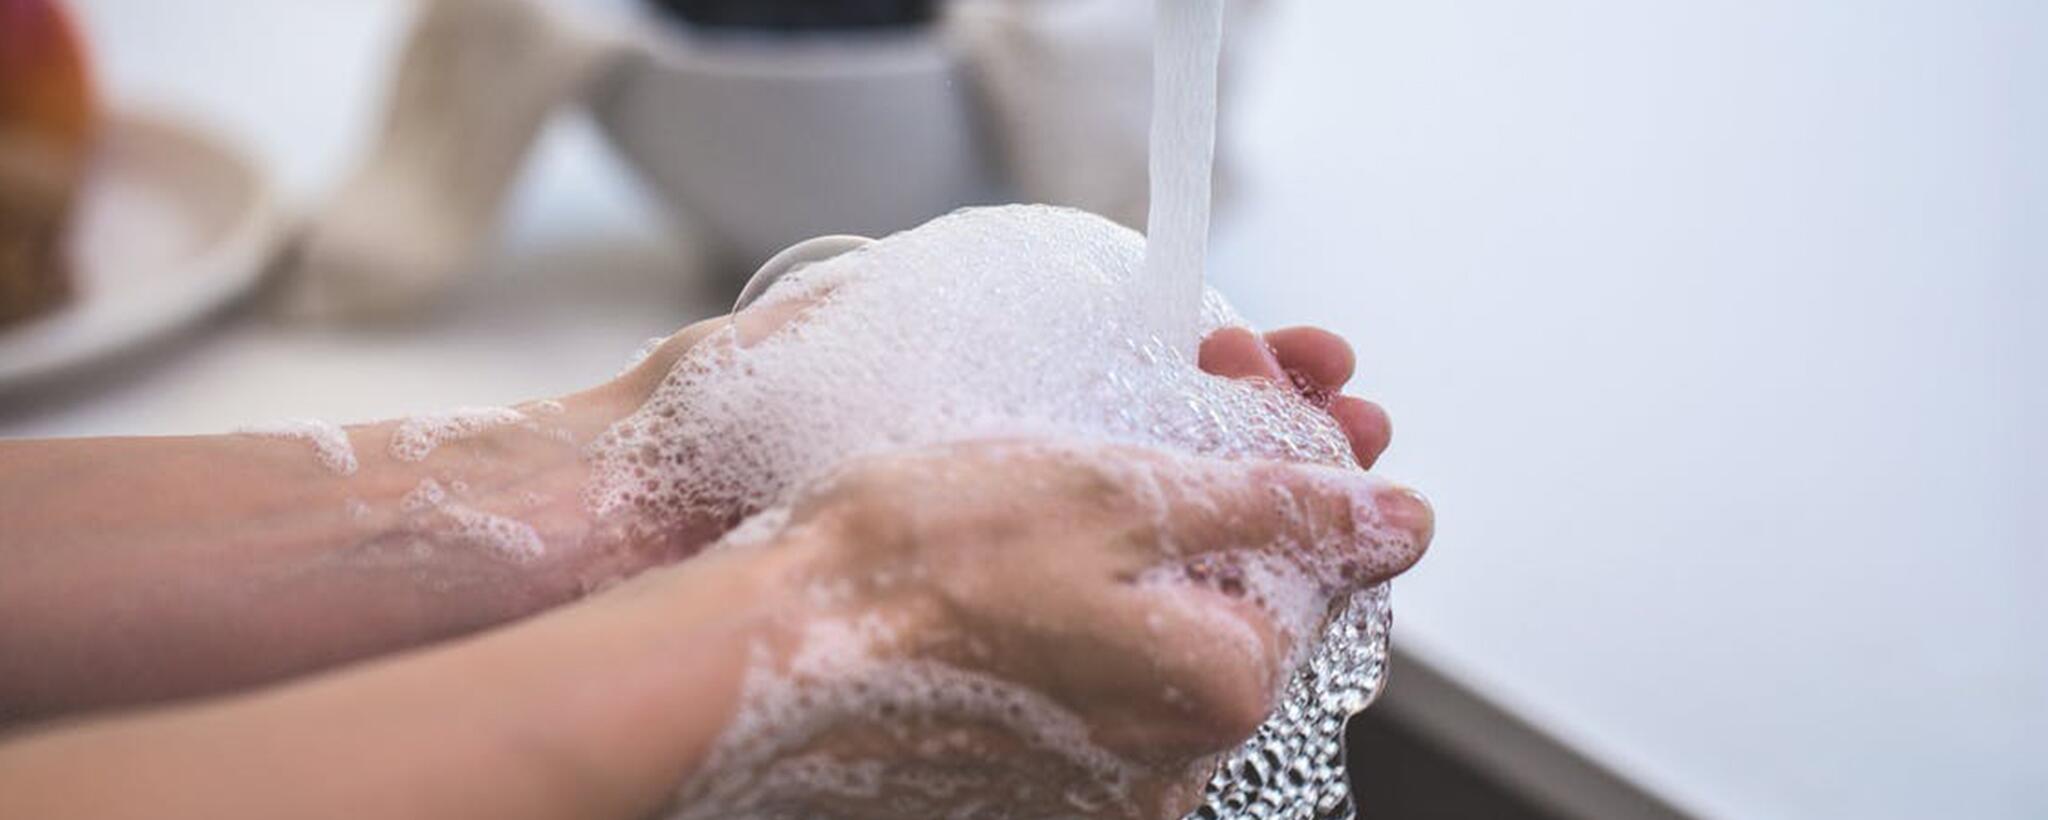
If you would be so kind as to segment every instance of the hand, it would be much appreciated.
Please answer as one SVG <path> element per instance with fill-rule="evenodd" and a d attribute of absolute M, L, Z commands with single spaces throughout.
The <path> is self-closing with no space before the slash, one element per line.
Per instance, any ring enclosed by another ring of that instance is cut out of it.
<path fill-rule="evenodd" d="M 1385 410 L 1371 401 L 1340 393 L 1353 375 L 1356 358 L 1348 343 L 1334 333 L 1316 327 L 1290 327 L 1256 336 L 1244 328 L 1229 327 L 1214 332 L 1202 342 L 1198 355 L 1199 367 L 1210 373 L 1227 377 L 1288 381 L 1313 402 L 1326 408 L 1347 434 L 1360 467 L 1370 470 L 1391 442 L 1391 425 Z"/>
<path fill-rule="evenodd" d="M 1191 758 L 1240 734 L 1265 710 L 1286 649 L 1305 632 L 1297 618 L 1234 593 L 1227 568 L 1246 556 L 1317 570 L 1305 607 L 1404 566 L 1427 538 L 1428 524 L 1355 473 L 1208 461 L 1148 452 L 1038 450 L 1013 442 L 913 453 L 856 466 L 811 494 L 778 534 L 788 549 L 733 547 L 655 572 L 580 604 L 480 636 L 263 691 L 28 735 L 0 746 L 0 802 L 75 816 L 275 816 L 346 804 L 383 816 L 642 817 L 673 794 L 674 778 L 697 770 L 733 716 L 752 647 L 804 648 L 812 628 L 874 618 L 893 625 L 891 640 L 866 644 L 864 656 L 888 669 L 923 663 L 998 682 L 1016 703 L 1055 702 L 1080 734 L 1128 761 L 1108 805 L 1158 815 L 1191 799 Z M 507 482 L 470 481 L 479 506 L 546 471 L 526 451 L 572 465 L 554 441 L 524 430 L 446 445 L 426 462 L 339 482 L 293 442 L 234 437 L 14 444 L 5 455 L 36 465 L 6 497 L 30 529 L 27 579 L 79 580 L 56 557 L 100 558 L 119 545 L 124 561 L 72 562 L 91 571 L 101 601 L 132 586 L 165 595 L 232 584 L 237 596 L 174 595 L 176 606 L 134 609 L 118 641 L 29 628 L 12 634 L 69 650 L 83 670 L 112 657 L 139 671 L 118 676 L 67 676 L 64 662 L 38 664 L 51 691 L 81 691 L 67 703 L 163 697 L 166 679 L 195 691 L 374 654 L 523 614 L 534 597 L 462 597 L 494 584 L 451 585 L 419 564 L 334 560 L 326 520 L 357 492 L 399 494 L 452 466 L 491 464 Z M 882 722 L 902 730 L 877 737 L 826 723 L 796 739 L 813 751 L 861 751 L 915 770 L 920 739 L 960 743 L 966 770 L 1025 773 L 987 786 L 1032 806 L 1100 795 L 1103 775 L 1033 742 L 1031 735 L 942 713 Z M 1349 369 L 1348 349 L 1319 331 L 1286 331 L 1260 338 L 1228 331 L 1205 344 L 1202 363 L 1213 371 L 1262 379 L 1288 376 L 1316 397 L 1339 389 Z M 563 402 L 561 427 L 601 430 L 608 410 L 632 410 L 635 374 Z M 859 503 L 861 493 L 965 469 L 963 480 L 934 488 L 946 508 L 931 515 Z M 132 499 L 105 528 L 152 538 L 70 544 L 91 534 L 41 513 L 109 496 Z M 1370 406 L 1330 399 L 1363 462 L 1385 447 L 1385 416 Z M 1364 499 L 1407 538 L 1361 539 Z M 1208 479 L 1172 485 L 1155 500 L 1125 482 L 1146 473 Z M 475 571 L 492 559 L 454 543 L 434 555 Z M 1300 518 L 1261 518 L 1275 511 L 1273 485 L 1302 501 Z M 943 569 L 893 585 L 876 569 L 926 564 Z M 386 426 L 351 430 L 359 451 L 379 451 Z M 72 477 L 53 498 L 34 477 L 57 470 Z M 1062 793 L 1009 794 L 999 787 L 1050 782 Z M 999 578 L 1040 595 L 982 595 Z M 828 577 L 856 582 L 839 595 L 811 595 Z M 94 683 L 102 679 L 156 684 L 140 694 Z M 1052 521 L 1042 511 L 1072 502 L 1075 518 Z M 1134 620 L 1147 606 L 1172 607 L 1158 622 Z M 1019 563 L 1025 556 L 1021 543 L 1060 559 Z M 207 487 L 191 484 L 194 465 L 207 468 Z M 97 607 L 80 625 L 112 624 Z M 62 614 L 29 600 L 22 612 Z M 275 572 L 309 559 L 314 571 Z M 763 767 L 797 751 L 778 747 Z M 267 617 L 245 618 L 256 600 Z"/>
<path fill-rule="evenodd" d="M 1336 334 L 1317 327 L 1288 327 L 1259 335 L 1241 327 L 1225 327 L 1205 337 L 1198 351 L 1198 365 L 1205 371 L 1225 377 L 1291 382 L 1302 393 L 1327 409 L 1347 431 L 1360 465 L 1369 470 L 1390 443 L 1391 427 L 1385 410 L 1371 401 L 1339 393 L 1354 375 L 1356 358 L 1349 344 Z M 731 324 L 738 344 L 747 345 L 769 336 L 803 314 L 809 303 L 782 300 L 765 303 L 735 315 L 722 315 L 691 324 L 659 343 L 642 362 L 605 384 L 583 394 L 584 403 L 609 419 L 623 418 L 644 403 L 680 358 L 696 345 Z"/>
<path fill-rule="evenodd" d="M 803 814 L 807 807 L 863 816 L 937 815 L 950 808 L 998 801 L 1026 817 L 1071 811 L 1077 794 L 1102 801 L 1102 813 L 1161 817 L 1193 807 L 1202 760 L 1243 740 L 1266 715 L 1294 657 L 1319 626 L 1332 601 L 1399 573 L 1419 558 L 1432 533 L 1432 514 L 1420 497 L 1357 472 L 1274 463 L 1225 462 L 1132 447 L 998 441 L 962 444 L 862 461 L 801 498 L 775 533 L 735 548 L 796 561 L 775 609 L 778 655 L 773 667 L 788 685 L 841 695 L 812 697 L 810 710 L 776 713 L 775 687 L 747 708 L 765 711 L 766 734 L 738 730 L 725 765 L 704 770 L 683 796 L 690 815 L 716 816 L 738 810 Z M 870 797 L 829 787 L 830 778 L 780 779 L 777 774 L 820 765 L 881 764 L 883 788 Z M 983 695 L 947 704 L 946 698 L 904 699 L 892 693 L 916 679 Z M 898 780 L 973 780 L 972 786 L 924 803 Z M 1076 746 L 1095 747 L 1128 763 L 1112 773 L 1089 763 Z M 1260 584 L 1250 564 L 1297 579 L 1289 584 Z M 1042 731 L 1074 721 L 1074 736 L 1048 743 Z M 1003 702 L 1025 704 L 1025 714 L 993 708 Z M 842 699 L 864 687 L 870 697 Z"/>
<path fill-rule="evenodd" d="M 1238 326 L 1216 330 L 1201 343 L 1197 362 L 1206 371 L 1220 376 L 1290 383 L 1315 404 L 1325 407 L 1346 433 L 1360 467 L 1370 469 L 1389 444 L 1391 432 L 1387 414 L 1376 403 L 1340 393 L 1353 374 L 1356 359 L 1349 345 L 1339 336 L 1317 327 L 1291 327 L 1259 335 Z M 779 331 L 807 311 L 810 302 L 783 300 L 764 303 L 732 316 L 719 316 L 692 324 L 660 343 L 636 366 L 600 387 L 569 399 L 572 407 L 593 408 L 597 417 L 612 420 L 624 418 L 644 404 L 683 356 L 700 343 L 751 345 Z M 671 540 L 661 545 L 644 545 L 630 552 L 648 563 L 659 563 L 690 555 L 722 534 L 729 521 L 685 521 L 670 529 Z M 717 336 L 729 326 L 735 331 L 731 336 Z M 647 563 L 620 569 L 639 569 Z"/>
<path fill-rule="evenodd" d="M 885 763 L 885 773 L 955 776 L 947 801 L 995 800 L 1016 815 L 1175 816 L 1190 804 L 1201 753 L 1229 745 L 1263 715 L 1297 629 L 1281 608 L 1175 570 L 1235 555 L 1309 569 L 1305 608 L 1399 570 L 1418 556 L 1431 528 L 1426 506 L 1357 472 L 1206 460 L 1136 449 L 1085 450 L 1015 441 L 959 445 L 861 462 L 806 496 L 781 526 L 508 628 L 253 693 L 59 726 L 0 742 L 0 816 L 273 818 L 344 810 L 382 817 L 621 818 L 654 816 L 674 796 L 677 777 L 694 777 L 684 804 L 683 815 L 723 816 L 749 794 L 791 814 L 827 807 L 834 816 L 930 816 L 931 793 L 908 789 L 848 797 L 768 779 L 801 768 L 806 753 Z M 844 692 L 887 679 L 889 669 L 967 680 L 993 710 L 913 708 L 914 700 L 829 712 L 802 724 L 762 710 L 762 665 Z M 748 719 L 794 731 L 745 760 Z M 1119 758 L 1073 759 L 1077 739 Z M 829 640 L 832 630 L 864 626 L 868 640 Z M 1295 503 L 1275 505 L 1275 487 Z"/>

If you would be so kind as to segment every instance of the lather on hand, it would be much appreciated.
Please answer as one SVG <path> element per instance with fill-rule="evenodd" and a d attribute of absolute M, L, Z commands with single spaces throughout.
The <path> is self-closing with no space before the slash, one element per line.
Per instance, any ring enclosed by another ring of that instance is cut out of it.
<path fill-rule="evenodd" d="M 1103 469 L 1102 454 L 1005 442 L 968 443 L 865 462 L 813 495 L 770 540 L 673 564 L 510 627 L 403 652 L 542 610 L 699 548 L 723 532 L 715 521 L 655 544 L 612 544 L 601 550 L 556 550 L 529 566 L 443 548 L 409 562 L 362 562 L 383 535 L 347 518 L 339 485 L 396 499 L 441 463 L 485 464 L 470 503 L 494 509 L 541 490 L 569 501 L 528 513 L 551 546 L 605 527 L 572 502 L 583 476 L 572 446 L 513 427 L 448 446 L 420 465 L 367 466 L 352 482 L 334 482 L 296 443 L 239 436 L 0 443 L 0 519 L 10 523 L 0 574 L 0 712 L 18 720 L 211 692 L 223 697 L 57 725 L 0 742 L 0 816 L 271 816 L 344 812 L 355 816 L 638 817 L 664 804 L 705 757 L 739 705 L 742 677 L 757 647 L 791 646 L 792 626 L 869 611 L 901 620 L 905 640 L 887 651 L 968 668 L 1044 693 L 1086 722 L 1103 745 L 1134 755 L 1148 748 L 1159 771 L 1226 745 L 1258 719 L 1280 674 L 1279 632 L 1240 602 L 1194 584 L 1171 595 L 1213 598 L 1259 636 L 1251 643 L 1214 640 L 1201 621 L 1168 622 L 1165 636 L 1130 631 L 1159 590 L 1130 583 L 1134 572 L 1222 546 L 1318 542 L 1306 533 L 1355 532 L 1346 587 L 1375 582 L 1412 563 L 1431 533 L 1427 506 L 1356 472 L 1190 459 L 1215 495 L 1169 500 L 1160 520 L 1127 501 L 1131 473 Z M 1229 377 L 1298 378 L 1305 390 L 1334 393 L 1351 374 L 1349 348 L 1322 331 L 1224 331 L 1204 342 L 1203 368 Z M 637 371 L 562 401 L 561 428 L 591 434 L 635 407 L 689 333 Z M 934 568 L 926 585 L 873 590 L 820 608 L 809 591 L 821 577 L 870 578 L 875 567 L 910 562 Z M 1366 465 L 1386 446 L 1386 417 L 1371 403 L 1337 396 L 1329 404 Z M 1295 491 L 1308 518 L 1262 516 L 1243 490 L 1278 485 Z M 1185 778 L 1151 779 L 1142 800 L 1161 812 L 1187 801 Z M 1005 561 L 1004 539 L 1023 539 L 1060 561 Z M 361 449 L 383 445 L 389 425 L 351 428 Z M 1055 595 L 982 595 L 999 578 Z M 385 657 L 266 688 L 247 687 L 380 655 Z M 1170 703 L 1149 698 L 1166 676 L 1189 698 Z M 1211 653 L 1210 663 L 1180 663 L 1170 650 L 1180 644 Z M 944 503 L 906 503 L 942 483 Z M 1187 458 L 1123 451 L 1120 462 Z M 1004 649 L 981 659 L 959 648 L 979 643 Z M 1090 676 L 1046 679 L 1045 670 L 1078 668 Z M 1073 526 L 1046 519 L 1047 507 L 1069 511 Z M 975 469 L 979 461 L 1001 457 L 1006 469 Z"/>

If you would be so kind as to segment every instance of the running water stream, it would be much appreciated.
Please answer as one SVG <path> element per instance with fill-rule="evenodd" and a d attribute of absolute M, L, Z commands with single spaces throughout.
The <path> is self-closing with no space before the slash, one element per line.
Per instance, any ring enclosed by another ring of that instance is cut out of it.
<path fill-rule="evenodd" d="M 1192 357 L 1199 341 L 1217 121 L 1218 69 L 1223 34 L 1224 0 L 1155 0 L 1154 96 L 1150 140 L 1150 194 L 1141 296 L 1151 301 L 1155 333 L 1167 347 Z M 1192 818 L 1334 818 L 1354 815 L 1343 751 L 1345 722 L 1374 698 L 1384 680 L 1389 614 L 1384 586 L 1354 598 L 1328 628 L 1311 660 L 1290 682 L 1277 708 L 1252 738 L 1219 763 Z"/>
<path fill-rule="evenodd" d="M 1155 323 L 1162 342 L 1191 356 L 1198 341 L 1195 333 L 1202 298 L 1210 211 L 1216 122 L 1218 66 L 1222 39 L 1223 0 L 1158 0 L 1156 5 L 1152 120 L 1149 159 L 1149 206 L 1143 288 L 1149 291 L 1157 312 Z"/>

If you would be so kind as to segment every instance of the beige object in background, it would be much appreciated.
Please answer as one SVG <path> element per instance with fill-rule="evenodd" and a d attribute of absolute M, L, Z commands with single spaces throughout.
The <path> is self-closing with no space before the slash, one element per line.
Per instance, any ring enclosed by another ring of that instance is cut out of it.
<path fill-rule="evenodd" d="M 615 29 L 536 0 L 426 0 L 405 50 L 382 134 L 366 163 L 306 227 L 301 256 L 284 291 L 288 311 L 309 318 L 371 319 L 409 313 L 433 302 L 473 260 L 529 147 L 549 115 L 569 100 L 587 101 L 613 146 L 678 215 L 696 224 L 702 249 L 743 272 L 791 244 L 819 234 L 855 232 L 877 236 L 910 227 L 962 205 L 1018 200 L 1076 206 L 1142 229 L 1146 212 L 1152 4 L 1146 0 L 956 0 L 935 28 L 835 35 L 716 37 L 665 21 Z M 1263 3 L 1233 2 L 1232 38 Z M 1228 179 L 1228 155 L 1222 154 L 1217 174 Z"/>
<path fill-rule="evenodd" d="M 315 213 L 301 239 L 300 256 L 282 295 L 286 312 L 310 318 L 368 318 L 401 314 L 422 307 L 440 294 L 473 259 L 542 124 L 564 100 L 581 91 L 622 50 L 600 32 L 532 0 L 425 0 L 400 62 L 381 133 L 368 158 L 334 198 Z"/>
<path fill-rule="evenodd" d="M 721 274 L 742 274 L 790 244 L 821 234 L 887 235 L 964 205 L 1010 200 L 998 154 L 984 134 L 981 111 L 959 54 L 931 28 L 801 35 L 695 36 L 687 29 L 664 24 L 651 27 L 632 57 L 590 98 L 591 109 L 611 144 L 677 215 L 688 219 Z"/>
<path fill-rule="evenodd" d="M 1020 200 L 1080 207 L 1141 230 L 1146 225 L 1154 2 L 1147 0 L 959 0 L 949 7 L 944 27 L 971 69 L 985 100 L 986 124 Z M 1231 0 L 1226 7 L 1220 110 L 1227 124 L 1234 65 L 1240 63 L 1266 5 L 1262 0 Z M 1228 198 L 1232 165 L 1228 129 L 1219 129 L 1215 197 L 1219 205 Z"/>

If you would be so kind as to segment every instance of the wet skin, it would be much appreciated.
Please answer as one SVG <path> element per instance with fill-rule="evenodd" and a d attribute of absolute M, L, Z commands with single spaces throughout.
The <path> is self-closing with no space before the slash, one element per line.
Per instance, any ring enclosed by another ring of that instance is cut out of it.
<path fill-rule="evenodd" d="M 523 511 L 551 542 L 599 527 L 574 500 L 585 474 L 572 445 L 510 429 L 445 447 L 422 465 L 370 465 L 346 482 L 324 472 L 298 443 L 236 436 L 0 443 L 0 515 L 14 533 L 0 553 L 0 641 L 9 674 L 0 689 L 0 719 L 20 721 L 210 694 L 216 697 L 56 725 L 0 742 L 0 816 L 272 816 L 342 808 L 373 816 L 640 817 L 670 797 L 679 773 L 696 767 L 735 709 L 744 661 L 755 646 L 788 644 L 793 624 L 849 614 L 794 605 L 796 586 L 826 576 L 862 577 L 877 562 L 925 561 L 957 569 L 945 584 L 843 604 L 888 613 L 974 612 L 968 621 L 917 616 L 904 656 L 975 666 L 952 651 L 969 632 L 1103 675 L 1075 680 L 1031 680 L 1032 668 L 987 661 L 979 669 L 1062 695 L 1113 746 L 1178 745 L 1181 757 L 1222 745 L 1261 713 L 1277 671 L 1271 646 L 1255 647 L 1202 686 L 1194 707 L 1132 701 L 1133 684 L 1172 665 L 1108 662 L 1147 657 L 1152 645 L 1109 628 L 1084 642 L 1034 630 L 1033 600 L 981 605 L 976 579 L 1052 570 L 1019 565 L 1001 573 L 950 550 L 988 540 L 959 534 L 1027 533 L 1076 557 L 1053 566 L 1096 570 L 1044 582 L 1079 596 L 1046 600 L 1072 610 L 1114 599 L 1131 561 L 1173 558 L 1155 537 L 1102 538 L 1103 533 L 1149 533 L 1100 490 L 1121 480 L 1096 459 L 1038 452 L 1023 470 L 974 471 L 996 484 L 956 483 L 950 503 L 921 509 L 888 504 L 935 473 L 951 474 L 1002 443 L 910 454 L 861 468 L 868 479 L 813 496 L 808 525 L 780 534 L 782 549 L 726 550 L 674 564 L 722 532 L 706 521 L 659 544 L 557 554 L 527 567 L 446 549 L 426 564 L 367 567 L 336 559 L 362 553 L 365 525 L 339 513 L 350 497 L 390 507 L 422 478 L 451 464 L 480 465 L 473 503 L 487 510 L 539 489 L 566 501 Z M 1200 366 L 1220 376 L 1288 382 L 1330 410 L 1366 467 L 1387 447 L 1390 426 L 1378 405 L 1341 393 L 1355 366 L 1350 346 L 1325 330 L 1293 328 L 1263 334 L 1228 328 L 1202 342 Z M 1182 518 L 1231 506 L 1244 487 L 1296 486 L 1322 516 L 1317 533 L 1355 523 L 1354 506 L 1370 502 L 1405 535 L 1354 582 L 1370 583 L 1406 568 L 1430 538 L 1432 515 L 1421 499 L 1363 479 L 1306 481 L 1289 466 L 1203 462 L 1227 497 L 1174 506 Z M 686 328 L 636 370 L 563 400 L 555 425 L 585 438 L 638 407 L 676 358 L 727 320 Z M 1015 515 L 1007 501 L 1034 487 L 1096 525 L 1057 530 Z M 1230 521 L 1204 521 L 1201 529 L 1256 543 L 1276 525 L 1253 507 Z M 784 325 L 793 315 L 751 311 L 738 318 L 742 343 Z M 392 431 L 389 424 L 350 428 L 360 453 L 377 453 Z M 1132 708 L 1163 716 L 1143 731 L 1110 718 Z M 1184 645 L 1210 645 L 1196 623 L 1177 632 Z M 1162 782 L 1156 808 L 1187 799 Z"/>

